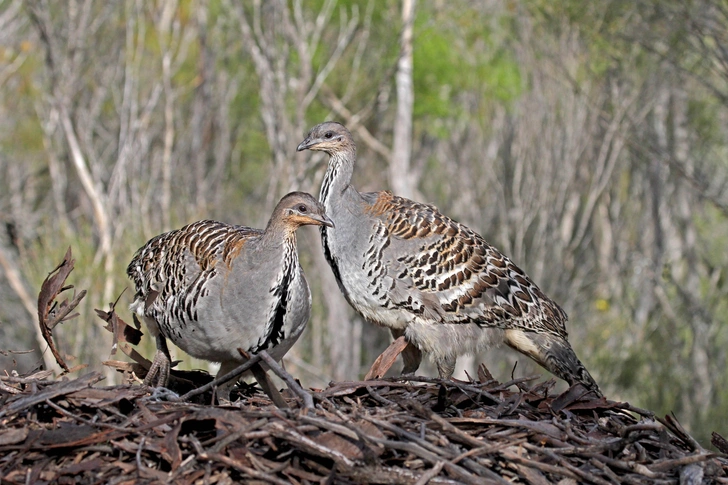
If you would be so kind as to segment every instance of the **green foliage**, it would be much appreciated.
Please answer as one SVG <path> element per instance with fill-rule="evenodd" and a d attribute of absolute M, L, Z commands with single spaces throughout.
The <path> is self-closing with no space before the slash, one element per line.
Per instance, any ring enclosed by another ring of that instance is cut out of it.
<path fill-rule="evenodd" d="M 540 1 L 529 3 L 528 7 L 534 15 L 540 35 L 549 36 L 553 35 L 566 37 L 574 33 L 578 34 L 588 52 L 580 61 L 580 65 L 574 79 L 578 84 L 593 76 L 599 78 L 607 75 L 618 69 L 628 66 L 631 73 L 654 69 L 655 61 L 651 54 L 632 38 L 633 31 L 638 29 L 636 23 L 644 13 L 645 2 L 634 2 L 619 0 L 600 2 L 581 2 L 574 0 L 563 0 L 558 2 Z"/>
<path fill-rule="evenodd" d="M 451 10 L 445 13 L 422 8 L 418 11 L 414 31 L 413 73 L 415 93 L 414 119 L 434 119 L 465 115 L 471 106 L 463 106 L 459 99 L 462 93 L 471 92 L 481 99 L 507 104 L 513 101 L 522 91 L 521 72 L 514 57 L 501 37 L 503 26 L 487 21 L 485 14 L 474 7 L 462 6 L 455 16 Z"/>
<path fill-rule="evenodd" d="M 720 125 L 716 121 L 721 115 L 721 106 L 715 102 L 715 99 L 709 96 L 693 96 L 688 102 L 688 118 L 695 134 L 699 136 L 700 140 L 704 147 L 714 147 L 726 144 L 727 138 L 726 133 L 720 129 Z M 718 157 L 724 160 L 726 158 Z"/>

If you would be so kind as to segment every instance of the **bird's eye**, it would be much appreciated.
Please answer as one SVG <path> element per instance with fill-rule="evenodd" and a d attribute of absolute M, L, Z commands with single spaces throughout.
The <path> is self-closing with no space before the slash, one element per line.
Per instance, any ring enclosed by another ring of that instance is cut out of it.
<path fill-rule="evenodd" d="M 329 131 L 325 133 L 324 138 L 329 139 L 331 139 L 333 137 L 333 133 Z"/>
<path fill-rule="evenodd" d="M 305 205 L 301 205 L 298 207 L 298 211 L 301 213 L 305 213 L 309 210 L 308 209 Z"/>

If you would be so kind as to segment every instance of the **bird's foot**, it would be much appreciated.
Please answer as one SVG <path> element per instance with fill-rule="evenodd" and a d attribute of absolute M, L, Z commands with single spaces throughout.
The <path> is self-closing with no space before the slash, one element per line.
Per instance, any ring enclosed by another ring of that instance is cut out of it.
<path fill-rule="evenodd" d="M 441 380 L 450 380 L 454 372 L 456 363 L 456 357 L 443 357 L 445 358 L 436 359 L 435 362 Z"/>
<path fill-rule="evenodd" d="M 230 397 L 231 391 L 241 376 L 238 376 L 234 378 L 217 385 L 214 389 L 215 389 L 214 393 L 217 400 L 220 405 L 228 405 L 232 404 Z M 223 361 L 215 378 L 217 380 L 236 369 L 240 365 L 240 361 Z"/>
<path fill-rule="evenodd" d="M 162 387 L 166 386 L 169 378 L 171 366 L 171 360 L 168 354 L 161 350 L 157 350 L 151 366 L 144 380 L 144 385 L 152 387 Z"/>
<path fill-rule="evenodd" d="M 220 406 L 229 406 L 233 404 L 233 402 L 230 398 L 230 392 L 233 386 L 234 385 L 227 385 L 223 384 L 223 385 L 216 388 L 215 395 Z"/>

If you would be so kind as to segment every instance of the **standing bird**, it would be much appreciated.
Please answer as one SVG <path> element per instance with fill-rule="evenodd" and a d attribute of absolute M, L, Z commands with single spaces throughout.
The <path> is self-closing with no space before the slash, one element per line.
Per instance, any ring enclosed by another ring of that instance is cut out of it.
<path fill-rule="evenodd" d="M 169 376 L 171 361 L 166 341 L 167 337 L 183 350 L 194 357 L 221 363 L 218 377 L 226 374 L 245 361 L 237 348 L 253 353 L 266 349 L 274 359 L 280 360 L 300 336 L 309 318 L 311 302 L 310 290 L 298 260 L 296 230 L 303 225 L 333 226 L 322 205 L 307 193 L 293 192 L 281 198 L 264 230 L 206 220 L 196 222 L 153 238 L 137 251 L 126 271 L 136 286 L 135 300 L 130 306 L 131 310 L 143 318 L 151 334 L 156 338 L 157 350 L 152 366 L 144 381 L 146 385 L 165 386 Z M 234 381 L 218 389 L 220 397 L 227 400 Z"/>
<path fill-rule="evenodd" d="M 436 207 L 393 195 L 389 191 L 360 193 L 350 184 L 356 156 L 356 148 L 350 132 L 340 123 L 328 122 L 313 127 L 296 151 L 308 150 L 327 152 L 330 158 L 321 188 L 320 201 L 336 225 L 336 231 L 320 228 L 325 255 L 347 300 L 366 320 L 389 328 L 395 338 L 404 335 L 409 344 L 403 353 L 404 373 L 413 373 L 420 365 L 422 351 L 431 355 L 442 379 L 451 378 L 458 355 L 471 353 L 504 343 L 528 356 L 552 373 L 571 384 L 579 383 L 601 397 L 599 387 L 575 354 L 567 339 L 565 312 L 539 289 L 522 270 L 474 231 L 440 213 Z"/>

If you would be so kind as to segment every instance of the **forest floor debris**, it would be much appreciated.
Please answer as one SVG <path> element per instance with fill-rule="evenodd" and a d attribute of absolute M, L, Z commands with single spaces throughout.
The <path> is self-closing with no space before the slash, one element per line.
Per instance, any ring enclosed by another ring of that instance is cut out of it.
<path fill-rule="evenodd" d="M 2 378 L 2 383 L 18 392 L 0 392 L 0 478 L 7 484 L 34 483 L 227 483 L 256 480 L 262 483 L 524 483 L 529 484 L 566 483 L 728 483 L 728 459 L 724 453 L 705 450 L 671 417 L 660 418 L 624 403 L 592 398 L 577 386 L 560 395 L 549 394 L 554 380 L 531 386 L 528 378 L 499 383 L 481 366 L 478 377 L 467 382 L 411 377 L 333 383 L 326 389 L 307 389 L 316 406 L 311 410 L 299 394 L 283 390 L 289 409 L 280 409 L 255 387 L 243 387 L 241 400 L 230 406 L 211 406 L 212 391 L 198 395 L 195 403 L 176 400 L 173 392 L 162 392 L 136 384 L 101 387 L 102 375 L 92 372 L 75 379 L 50 380 L 48 374 Z M 713 440 L 717 448 L 722 437 Z"/>
<path fill-rule="evenodd" d="M 373 365 L 363 382 L 333 382 L 325 389 L 305 389 L 264 352 L 251 356 L 247 364 L 216 380 L 205 372 L 172 370 L 168 388 L 150 388 L 139 384 L 151 363 L 132 348 L 141 338 L 139 321 L 129 326 L 113 310 L 96 312 L 114 336 L 112 355 L 120 348 L 133 362 L 111 360 L 104 363 L 125 375 L 126 385 L 102 386 L 102 374 L 93 371 L 72 379 L 50 333 L 56 323 L 66 320 L 84 292 L 58 303 L 55 298 L 70 287 L 64 283 L 74 263 L 69 249 L 63 263 L 49 275 L 39 297 L 39 324 L 54 356 L 65 372 L 56 379 L 52 371 L 0 375 L 0 484 L 102 484 L 161 483 L 188 484 L 271 483 L 509 484 L 691 484 L 728 483 L 728 440 L 713 432 L 714 451 L 705 449 L 671 416 L 660 417 L 628 404 L 595 397 L 578 385 L 560 394 L 553 393 L 554 380 L 533 384 L 537 377 L 520 377 L 501 384 L 481 364 L 476 376 L 465 381 L 409 376 L 382 379 L 406 344 L 396 340 Z M 232 393 L 240 399 L 229 406 L 215 406 L 215 385 L 263 363 L 289 386 L 281 392 L 240 383 Z"/>

